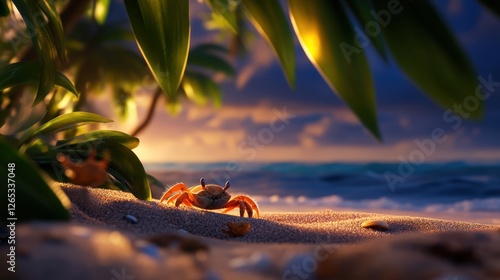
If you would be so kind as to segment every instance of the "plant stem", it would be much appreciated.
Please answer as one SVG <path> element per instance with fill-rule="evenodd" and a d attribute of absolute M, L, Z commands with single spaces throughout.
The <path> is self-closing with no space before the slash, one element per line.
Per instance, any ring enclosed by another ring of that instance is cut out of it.
<path fill-rule="evenodd" d="M 147 114 L 145 118 L 137 127 L 131 134 L 131 136 L 136 136 L 146 128 L 150 123 L 153 117 L 156 106 L 158 101 L 162 95 L 162 91 L 160 87 L 159 86 L 153 97 Z"/>

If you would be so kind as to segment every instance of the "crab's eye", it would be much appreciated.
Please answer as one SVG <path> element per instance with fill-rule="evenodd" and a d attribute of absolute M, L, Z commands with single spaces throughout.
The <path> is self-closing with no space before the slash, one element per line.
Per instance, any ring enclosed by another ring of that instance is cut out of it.
<path fill-rule="evenodd" d="M 223 190 L 224 191 L 226 191 L 230 186 L 230 185 L 229 181 L 227 181 Z"/>

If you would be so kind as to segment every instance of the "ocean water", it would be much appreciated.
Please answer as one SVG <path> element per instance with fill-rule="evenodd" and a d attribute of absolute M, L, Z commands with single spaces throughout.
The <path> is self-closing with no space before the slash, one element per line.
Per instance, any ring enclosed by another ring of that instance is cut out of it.
<path fill-rule="evenodd" d="M 343 163 L 253 163 L 249 164 L 225 163 L 188 163 L 176 164 L 172 163 L 150 164 L 145 165 L 147 172 L 153 175 L 166 185 L 170 186 L 177 182 L 183 182 L 190 186 L 198 184 L 200 178 L 204 177 L 206 182 L 222 185 L 227 181 L 231 182 L 230 193 L 235 194 L 247 194 L 256 199 L 262 209 L 287 209 L 291 211 L 333 209 L 368 211 L 381 210 L 417 212 L 431 214 L 451 213 L 458 217 L 462 216 L 471 216 L 475 213 L 487 213 L 490 220 L 500 222 L 500 164 L 479 164 L 456 162 L 414 165 L 407 163 L 369 163 L 365 164 Z"/>

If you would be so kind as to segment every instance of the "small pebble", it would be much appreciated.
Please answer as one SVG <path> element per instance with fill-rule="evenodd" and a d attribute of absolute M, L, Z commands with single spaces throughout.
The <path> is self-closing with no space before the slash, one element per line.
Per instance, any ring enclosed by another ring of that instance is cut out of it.
<path fill-rule="evenodd" d="M 387 231 L 389 228 L 389 226 L 387 222 L 379 220 L 369 220 L 371 221 L 366 221 L 362 223 L 361 227 L 381 231 Z"/>
<path fill-rule="evenodd" d="M 134 244 L 138 251 L 139 251 L 155 259 L 159 259 L 160 258 L 160 254 L 159 247 L 154 244 L 151 243 L 144 240 L 139 240 L 134 243 Z"/>
<path fill-rule="evenodd" d="M 123 218 L 127 221 L 132 224 L 137 224 L 138 222 L 137 218 L 133 216 L 128 214 L 129 215 L 125 215 Z"/>

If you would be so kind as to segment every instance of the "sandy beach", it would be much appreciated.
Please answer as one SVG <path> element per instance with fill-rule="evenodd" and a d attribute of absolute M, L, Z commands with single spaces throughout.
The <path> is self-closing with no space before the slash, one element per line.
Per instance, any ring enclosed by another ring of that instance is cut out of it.
<path fill-rule="evenodd" d="M 500 279 L 500 232 L 498 226 L 436 219 L 367 213 L 326 211 L 298 213 L 286 212 L 261 213 L 260 219 L 238 217 L 236 209 L 229 215 L 183 207 L 176 208 L 156 200 L 149 202 L 137 200 L 130 193 L 101 189 L 93 189 L 65 184 L 61 186 L 72 202 L 71 213 L 74 221 L 67 223 L 39 223 L 23 225 L 19 230 L 19 246 L 23 253 L 19 261 L 19 279 L 41 279 L 39 275 L 45 275 L 51 279 L 120 279 L 114 274 L 128 274 L 130 279 L 176 279 L 363 279 L 372 274 L 374 279 Z M 228 222 L 250 222 L 251 229 L 242 237 L 234 237 L 226 232 Z M 385 231 L 360 227 L 366 221 L 385 221 L 389 228 Z M 89 271 L 88 267 L 100 268 Z M 361 271 L 359 266 L 367 268 Z"/>

